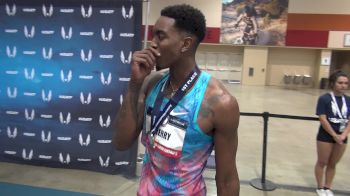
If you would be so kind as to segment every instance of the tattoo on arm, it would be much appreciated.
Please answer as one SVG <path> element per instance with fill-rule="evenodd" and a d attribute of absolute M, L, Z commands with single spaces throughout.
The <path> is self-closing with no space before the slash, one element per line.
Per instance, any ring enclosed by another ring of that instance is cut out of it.
<path fill-rule="evenodd" d="M 199 111 L 199 117 L 204 118 L 208 118 L 215 115 L 214 110 L 215 105 L 219 102 L 220 98 L 221 95 L 212 95 L 214 96 L 209 97 L 206 101 L 202 102 L 202 105 Z"/>

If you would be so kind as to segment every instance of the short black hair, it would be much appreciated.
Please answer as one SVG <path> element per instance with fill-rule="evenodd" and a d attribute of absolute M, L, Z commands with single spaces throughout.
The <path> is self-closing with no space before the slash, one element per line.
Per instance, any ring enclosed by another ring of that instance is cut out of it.
<path fill-rule="evenodd" d="M 201 11 L 189 5 L 185 4 L 181 4 L 179 5 L 174 5 L 166 7 L 165 8 L 161 10 L 161 16 L 172 18 L 175 20 L 175 27 L 179 29 L 179 30 L 183 30 L 197 37 L 198 44 L 204 39 L 206 31 L 206 22 L 205 17 Z"/>
<path fill-rule="evenodd" d="M 342 76 L 343 77 L 349 78 L 348 75 L 348 74 L 341 70 L 337 70 L 333 72 L 329 77 L 329 88 L 333 88 L 335 83 L 336 83 L 337 79 Z"/>

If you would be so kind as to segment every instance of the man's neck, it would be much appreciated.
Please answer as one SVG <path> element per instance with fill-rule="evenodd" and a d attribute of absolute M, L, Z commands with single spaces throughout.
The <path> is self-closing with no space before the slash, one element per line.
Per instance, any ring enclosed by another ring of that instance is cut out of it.
<path fill-rule="evenodd" d="M 169 72 L 169 80 L 170 80 L 172 85 L 177 88 L 181 86 L 187 77 L 195 67 L 196 65 L 196 63 L 194 59 L 185 59 L 187 60 L 180 61 L 170 67 Z"/>

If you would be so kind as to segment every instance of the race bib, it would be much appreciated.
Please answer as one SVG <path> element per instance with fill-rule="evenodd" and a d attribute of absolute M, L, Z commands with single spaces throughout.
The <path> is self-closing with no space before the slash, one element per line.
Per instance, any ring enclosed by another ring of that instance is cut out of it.
<path fill-rule="evenodd" d="M 186 131 L 187 125 L 187 121 L 181 119 L 173 116 L 170 116 L 165 119 L 163 123 L 154 137 L 154 145 L 153 143 L 154 148 L 164 155 L 170 157 L 175 158 L 179 158 L 182 154 L 182 150 L 184 142 Z"/>

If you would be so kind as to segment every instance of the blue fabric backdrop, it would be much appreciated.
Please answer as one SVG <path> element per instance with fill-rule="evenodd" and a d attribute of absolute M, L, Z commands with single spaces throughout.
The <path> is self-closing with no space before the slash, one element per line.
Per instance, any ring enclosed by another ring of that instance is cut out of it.
<path fill-rule="evenodd" d="M 0 161 L 12 162 L 57 167 L 85 169 L 109 173 L 124 173 L 131 174 L 135 173 L 137 143 L 129 151 L 121 152 L 114 150 L 111 141 L 113 133 L 111 125 L 122 101 L 122 95 L 126 88 L 129 80 L 131 53 L 141 48 L 142 1 L 71 0 L 36 0 L 32 1 L 22 0 L 0 1 Z"/>

